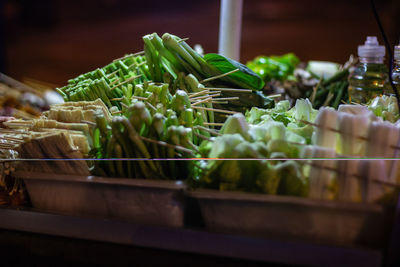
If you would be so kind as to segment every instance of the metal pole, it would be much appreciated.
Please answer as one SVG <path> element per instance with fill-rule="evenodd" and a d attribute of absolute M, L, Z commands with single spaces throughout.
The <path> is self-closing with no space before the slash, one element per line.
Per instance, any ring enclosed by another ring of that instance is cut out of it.
<path fill-rule="evenodd" d="M 221 0 L 220 18 L 219 37 L 219 54 L 220 54 L 235 60 L 238 61 L 240 60 L 240 46 L 241 34 L 242 14 L 243 0 Z"/>

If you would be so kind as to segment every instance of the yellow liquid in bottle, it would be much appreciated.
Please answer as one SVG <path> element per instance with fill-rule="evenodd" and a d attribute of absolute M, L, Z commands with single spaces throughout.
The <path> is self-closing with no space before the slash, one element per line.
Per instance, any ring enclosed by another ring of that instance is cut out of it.
<path fill-rule="evenodd" d="M 385 65 L 381 64 L 371 63 L 360 63 L 357 67 L 351 74 L 349 77 L 349 85 L 348 89 L 349 97 L 350 102 L 353 102 L 361 104 L 365 104 L 372 99 L 383 94 L 388 92 L 387 82 L 388 78 L 388 71 Z"/>

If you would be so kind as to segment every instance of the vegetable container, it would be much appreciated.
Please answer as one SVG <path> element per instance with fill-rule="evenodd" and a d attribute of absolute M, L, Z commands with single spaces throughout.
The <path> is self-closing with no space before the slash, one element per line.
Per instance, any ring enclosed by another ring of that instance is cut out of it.
<path fill-rule="evenodd" d="M 176 227 L 183 227 L 184 221 L 184 199 L 183 195 L 184 183 L 177 181 L 164 181 L 133 179 L 107 178 L 91 176 L 85 176 L 54 174 L 34 172 L 27 172 L 19 171 L 14 174 L 15 177 L 24 179 L 33 207 L 43 211 L 76 216 L 87 216 L 121 220 L 142 224 Z"/>
<path fill-rule="evenodd" d="M 306 198 L 271 195 L 254 194 L 239 192 L 231 192 L 201 189 L 187 192 L 190 198 L 197 200 L 205 226 L 208 230 L 223 233 L 245 235 L 284 240 L 298 240 L 331 245 L 352 246 L 383 247 L 387 242 L 389 232 L 392 228 L 392 221 L 393 209 L 388 207 L 376 204 L 349 203 L 334 201 L 311 200 Z"/>

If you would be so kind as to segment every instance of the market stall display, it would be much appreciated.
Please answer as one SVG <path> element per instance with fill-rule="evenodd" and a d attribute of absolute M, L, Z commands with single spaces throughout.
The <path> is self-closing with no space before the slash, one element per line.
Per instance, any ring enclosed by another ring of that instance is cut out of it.
<path fill-rule="evenodd" d="M 200 55 L 187 44 L 186 40 L 167 33 L 161 37 L 154 33 L 143 37 L 144 51 L 124 56 L 103 67 L 69 80 L 67 85 L 57 89 L 67 103 L 52 105 L 40 118 L 18 119 L 2 123 L 9 129 L 0 129 L 1 148 L 9 150 L 22 160 L 28 160 L 27 164 L 16 164 L 16 177 L 24 180 L 34 208 L 46 211 L 77 216 L 92 216 L 146 224 L 177 227 L 194 227 L 185 221 L 194 202 L 200 206 L 197 216 L 203 216 L 206 230 L 235 234 L 298 240 L 349 246 L 381 246 L 387 239 L 400 182 L 397 160 L 400 143 L 397 102 L 393 96 L 379 96 L 362 105 L 346 102 L 349 70 L 354 60 L 342 67 L 332 63 L 312 61 L 304 70 L 295 70 L 300 61 L 291 53 L 281 57 L 261 57 L 247 66 L 217 54 Z M 273 100 L 277 96 L 263 94 L 264 83 L 274 79 L 279 82 L 292 81 L 296 84 L 303 82 L 296 76 L 299 71 L 309 75 L 310 86 L 299 95 L 291 94 L 291 100 Z M 279 222 L 282 218 L 291 221 L 286 223 Z M 67 199 L 74 194 L 73 202 Z M 375 159 L 382 157 L 394 160 Z M 278 218 L 266 223 L 269 218 Z M 372 223 L 373 216 L 379 218 Z"/>

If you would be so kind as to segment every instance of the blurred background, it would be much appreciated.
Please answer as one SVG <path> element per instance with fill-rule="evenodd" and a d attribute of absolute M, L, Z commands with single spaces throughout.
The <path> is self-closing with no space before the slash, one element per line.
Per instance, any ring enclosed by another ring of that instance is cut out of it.
<path fill-rule="evenodd" d="M 190 45 L 201 44 L 206 52 L 217 52 L 220 1 L 214 0 L 191 1 L 177 0 L 154 0 L 150 1 L 116 0 L 82 0 L 78 1 L 44 0 L 27 1 L 19 0 L 0 0 L 0 71 L 22 81 L 43 81 L 54 87 L 66 84 L 67 80 L 83 73 L 104 65 L 125 54 L 143 50 L 142 36 L 155 31 L 161 35 L 165 32 L 173 33 L 183 38 L 188 36 Z M 302 61 L 312 60 L 326 60 L 344 63 L 351 54 L 357 54 L 357 45 L 363 43 L 367 35 L 376 35 L 383 44 L 368 0 L 339 0 L 331 1 L 309 0 L 244 0 L 241 51 L 241 62 L 245 63 L 258 55 L 279 55 L 293 51 Z M 375 0 L 383 24 L 392 46 L 399 43 L 400 29 L 400 0 Z"/>

